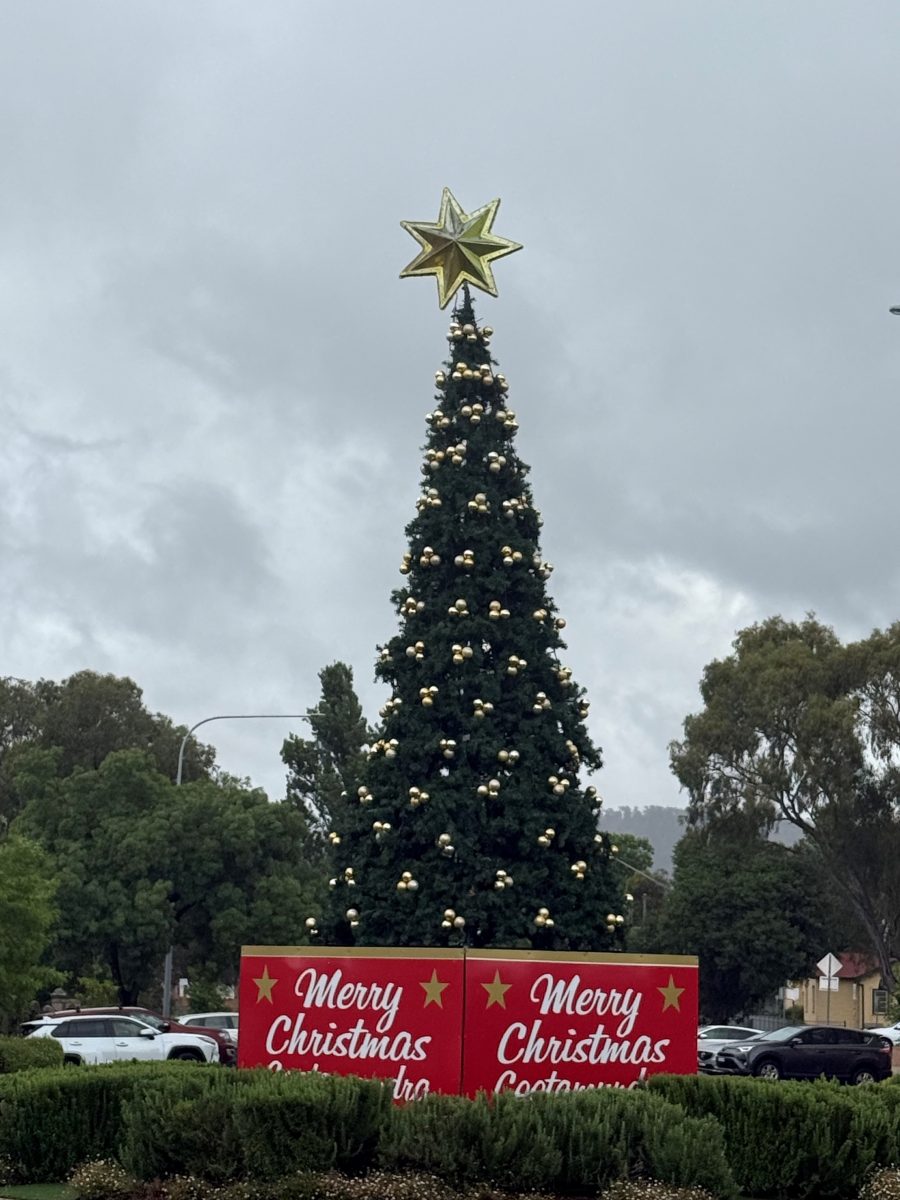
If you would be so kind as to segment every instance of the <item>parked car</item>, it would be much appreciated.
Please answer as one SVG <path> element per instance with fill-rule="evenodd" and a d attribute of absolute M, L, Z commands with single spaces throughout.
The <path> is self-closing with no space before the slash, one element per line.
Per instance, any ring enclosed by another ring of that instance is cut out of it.
<path fill-rule="evenodd" d="M 704 1073 L 720 1073 L 714 1063 L 719 1050 L 737 1040 L 746 1041 L 760 1037 L 764 1031 L 747 1027 L 719 1025 L 701 1027 L 698 1031 L 698 1069 Z"/>
<path fill-rule="evenodd" d="M 747 1027 L 728 1025 L 708 1025 L 698 1028 L 698 1040 L 736 1041 L 757 1036 L 764 1031 Z"/>
<path fill-rule="evenodd" d="M 28 1024 L 27 1038 L 57 1038 L 62 1045 L 64 1062 L 68 1064 L 93 1064 L 135 1060 L 149 1061 L 184 1060 L 210 1063 L 218 1060 L 218 1048 L 216 1042 L 206 1035 L 163 1032 L 131 1016 L 107 1016 L 47 1017 Z"/>
<path fill-rule="evenodd" d="M 198 1013 L 182 1015 L 179 1024 L 184 1027 L 195 1029 L 215 1029 L 221 1031 L 233 1044 L 237 1045 L 238 1035 L 238 1014 L 232 1011 L 222 1011 L 220 1012 Z"/>
<path fill-rule="evenodd" d="M 182 1033 L 195 1035 L 198 1030 L 190 1028 L 171 1018 L 166 1018 L 153 1010 L 138 1006 L 114 1006 L 110 1007 L 95 1007 L 56 1011 L 47 1015 L 54 1017 L 62 1017 L 124 1015 L 134 1017 L 150 1025 L 162 1033 Z M 218 1048 L 220 1062 L 227 1065 L 233 1065 L 236 1060 L 236 1045 L 220 1030 L 210 1027 L 204 1034 L 213 1040 Z"/>
<path fill-rule="evenodd" d="M 715 1059 L 715 1069 L 722 1073 L 756 1076 L 767 1079 L 812 1079 L 823 1076 L 857 1084 L 881 1081 L 891 1075 L 892 1045 L 888 1039 L 870 1031 L 829 1026 L 790 1026 L 744 1041 L 737 1041 L 720 1048 Z"/>
<path fill-rule="evenodd" d="M 874 1028 L 867 1031 L 888 1038 L 893 1045 L 900 1045 L 900 1022 L 889 1026 Z"/>

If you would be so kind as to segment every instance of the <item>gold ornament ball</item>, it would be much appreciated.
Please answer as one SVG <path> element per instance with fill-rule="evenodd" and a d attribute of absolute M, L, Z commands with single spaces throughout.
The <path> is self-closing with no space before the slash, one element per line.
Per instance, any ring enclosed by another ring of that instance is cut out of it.
<path fill-rule="evenodd" d="M 305 920 L 305 924 L 306 928 L 311 930 L 315 928 L 317 924 L 316 918 L 310 917 Z"/>
<path fill-rule="evenodd" d="M 465 925 L 465 918 L 461 916 L 455 916 L 453 919 L 453 925 L 457 928 L 463 928 Z"/>

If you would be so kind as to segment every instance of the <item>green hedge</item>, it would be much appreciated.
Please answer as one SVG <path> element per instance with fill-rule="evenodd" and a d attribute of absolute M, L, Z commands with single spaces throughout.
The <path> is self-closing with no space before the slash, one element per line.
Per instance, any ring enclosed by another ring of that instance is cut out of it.
<path fill-rule="evenodd" d="M 660 1095 L 611 1089 L 520 1099 L 509 1095 L 473 1100 L 440 1095 L 400 1108 L 391 1105 L 390 1090 L 377 1082 L 315 1074 L 227 1071 L 180 1064 L 129 1064 L 36 1072 L 0 1078 L 0 1158 L 10 1166 L 14 1182 L 44 1182 L 65 1179 L 74 1167 L 90 1160 L 116 1160 L 137 1179 L 194 1176 L 216 1184 L 246 1179 L 264 1182 L 303 1172 L 339 1171 L 357 1175 L 370 1169 L 423 1171 L 455 1185 L 495 1184 L 513 1189 L 585 1194 L 619 1178 L 643 1174 L 673 1185 L 702 1184 L 718 1197 L 731 1197 L 735 1188 L 725 1158 L 723 1132 L 712 1118 L 691 1117 Z"/>
<path fill-rule="evenodd" d="M 60 1042 L 51 1038 L 27 1038 L 7 1036 L 0 1036 L 0 1074 L 7 1074 L 35 1068 L 62 1066 L 63 1052 Z"/>
<path fill-rule="evenodd" d="M 831 1082 L 769 1082 L 757 1079 L 701 1076 L 656 1076 L 647 1081 L 647 1090 L 677 1104 L 694 1117 L 714 1117 L 724 1132 L 727 1157 L 740 1190 L 755 1197 L 787 1197 L 798 1200 L 808 1197 L 855 1197 L 873 1168 L 900 1160 L 900 1091 L 880 1085 L 853 1089 Z"/>
<path fill-rule="evenodd" d="M 422 1170 L 460 1187 L 488 1182 L 504 1188 L 579 1194 L 592 1193 L 617 1179 L 642 1174 L 669 1184 L 700 1184 L 721 1198 L 732 1195 L 735 1186 L 725 1158 L 723 1133 L 713 1119 L 687 1117 L 681 1108 L 646 1092 L 600 1089 L 554 1095 L 536 1094 L 524 1100 L 508 1093 L 474 1100 L 436 1095 L 392 1111 L 377 1154 L 378 1164 L 386 1170 Z"/>
<path fill-rule="evenodd" d="M 139 1081 L 146 1085 L 153 1077 L 153 1066 L 137 1070 L 124 1064 L 99 1067 L 67 1067 L 0 1076 L 0 1158 L 11 1177 L 4 1182 L 54 1182 L 64 1179 L 76 1165 L 89 1160 L 116 1157 L 122 1129 L 121 1111 L 123 1102 Z M 187 1072 L 189 1064 L 176 1064 Z"/>
<path fill-rule="evenodd" d="M 245 1177 L 273 1178 L 302 1170 L 363 1170 L 369 1165 L 390 1109 L 390 1091 L 378 1083 L 326 1075 L 256 1071 L 219 1071 L 197 1063 L 111 1065 L 26 1073 L 0 1078 L 0 1156 L 15 1183 L 48 1182 L 64 1179 L 78 1165 L 91 1160 L 116 1159 L 139 1179 L 193 1174 L 216 1182 Z"/>
<path fill-rule="evenodd" d="M 620 1179 L 650 1177 L 670 1187 L 702 1187 L 718 1198 L 730 1198 L 736 1189 L 760 1199 L 854 1198 L 874 1168 L 900 1162 L 900 1086 L 850 1088 L 831 1083 L 771 1083 L 757 1079 L 658 1076 L 636 1091 L 610 1089 L 518 1098 L 509 1094 L 472 1100 L 436 1095 L 400 1108 L 391 1104 L 389 1089 L 374 1081 L 310 1074 L 216 1069 L 200 1065 L 177 1063 L 32 1070 L 0 1075 L 0 1158 L 14 1183 L 64 1180 L 75 1166 L 90 1160 L 116 1160 L 138 1179 L 194 1176 L 216 1185 L 245 1180 L 264 1182 L 332 1170 L 359 1176 L 373 1170 L 424 1173 L 454 1187 L 492 1186 L 562 1195 L 593 1194 Z"/>
<path fill-rule="evenodd" d="M 185 1078 L 177 1071 L 153 1081 L 153 1086 L 133 1090 L 123 1104 L 121 1137 L 118 1156 L 124 1167 L 140 1179 L 190 1174 L 217 1182 L 243 1178 L 270 1180 L 299 1171 L 364 1170 L 372 1163 L 380 1132 L 390 1116 L 390 1090 L 377 1082 L 311 1073 L 274 1073 L 267 1071 L 212 1071 L 200 1067 Z"/>

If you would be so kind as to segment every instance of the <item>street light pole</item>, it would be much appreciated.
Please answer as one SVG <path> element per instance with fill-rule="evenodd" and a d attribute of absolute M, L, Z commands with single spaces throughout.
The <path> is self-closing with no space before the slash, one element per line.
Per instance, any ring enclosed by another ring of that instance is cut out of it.
<path fill-rule="evenodd" d="M 182 739 L 179 749 L 175 784 L 180 787 L 182 783 L 184 756 L 187 743 L 196 729 L 203 725 L 214 721 L 227 720 L 250 720 L 301 719 L 309 721 L 314 716 L 322 715 L 318 710 L 310 713 L 296 714 L 222 714 L 205 718 L 190 727 Z M 171 1014 L 171 999 L 174 947 L 170 944 L 165 957 L 163 982 L 162 1015 L 168 1019 Z"/>

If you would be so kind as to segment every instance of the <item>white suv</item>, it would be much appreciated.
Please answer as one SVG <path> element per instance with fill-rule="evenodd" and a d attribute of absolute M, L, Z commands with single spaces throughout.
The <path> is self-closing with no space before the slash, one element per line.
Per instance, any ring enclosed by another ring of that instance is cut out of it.
<path fill-rule="evenodd" d="M 90 1064 L 137 1060 L 145 1061 L 188 1060 L 207 1063 L 218 1061 L 218 1044 L 210 1038 L 200 1035 L 161 1032 L 137 1019 L 124 1016 L 87 1016 L 58 1018 L 48 1017 L 27 1025 L 27 1037 L 53 1037 L 61 1042 L 65 1063 Z"/>

